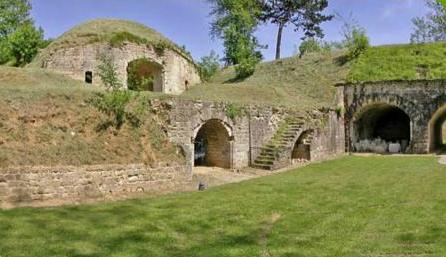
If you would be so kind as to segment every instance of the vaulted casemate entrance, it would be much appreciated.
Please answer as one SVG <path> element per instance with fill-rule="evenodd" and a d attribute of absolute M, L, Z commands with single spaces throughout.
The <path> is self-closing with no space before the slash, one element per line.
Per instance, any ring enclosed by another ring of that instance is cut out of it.
<path fill-rule="evenodd" d="M 159 64 L 152 61 L 146 58 L 142 58 L 133 61 L 128 64 L 127 71 L 128 76 L 127 81 L 128 89 L 136 91 L 144 91 L 163 92 L 163 67 Z"/>
<path fill-rule="evenodd" d="M 231 138 L 228 130 L 220 120 L 209 120 L 200 128 L 194 140 L 194 166 L 203 166 L 227 168 L 231 168 Z"/>
<path fill-rule="evenodd" d="M 446 106 L 445 106 L 441 108 L 440 108 L 433 116 L 429 124 L 429 129 L 430 147 L 429 151 L 432 153 L 442 153 L 446 152 Z"/>
<path fill-rule="evenodd" d="M 404 111 L 397 107 L 387 104 L 372 104 L 362 109 L 356 116 L 353 126 L 353 149 L 358 152 L 377 152 L 381 153 L 390 152 L 405 152 L 409 145 L 411 138 L 411 121 L 409 116 Z"/>

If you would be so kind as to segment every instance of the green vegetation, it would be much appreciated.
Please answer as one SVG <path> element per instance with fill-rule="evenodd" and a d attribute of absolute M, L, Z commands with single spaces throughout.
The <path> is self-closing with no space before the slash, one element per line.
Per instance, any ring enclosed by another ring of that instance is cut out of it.
<path fill-rule="evenodd" d="M 52 42 L 46 49 L 42 51 L 32 63 L 31 66 L 34 67 L 39 68 L 44 59 L 54 51 L 61 48 L 80 45 L 84 45 L 96 42 L 107 42 L 115 46 L 119 46 L 126 42 L 151 45 L 157 47 L 169 48 L 181 54 L 188 59 L 193 59 L 183 49 L 172 42 L 156 31 L 141 24 L 135 22 L 123 20 L 112 20 L 103 19 L 99 20 L 95 20 L 84 23 L 77 26 L 65 33 L 60 37 Z"/>
<path fill-rule="evenodd" d="M 243 107 L 235 105 L 236 104 L 230 104 L 227 106 L 226 113 L 227 117 L 228 117 L 233 120 L 244 115 L 245 113 L 245 111 Z"/>
<path fill-rule="evenodd" d="M 257 0 L 210 0 L 211 6 L 211 15 L 215 17 L 211 25 L 211 34 L 215 37 L 222 38 L 225 51 L 225 60 L 227 65 L 235 65 L 235 70 L 237 79 L 245 79 L 253 74 L 256 66 L 261 60 L 261 55 L 257 50 L 260 46 L 257 39 L 254 35 L 256 28 L 259 23 L 259 17 L 262 10 Z"/>
<path fill-rule="evenodd" d="M 34 22 L 30 16 L 31 6 L 29 0 L 2 0 L 0 4 L 0 64 L 2 65 L 6 64 L 10 66 L 23 66 L 31 62 L 33 58 L 37 55 L 39 49 L 43 48 L 47 45 L 47 41 L 43 37 L 43 29 L 36 29 Z"/>
<path fill-rule="evenodd" d="M 127 71 L 128 75 L 127 85 L 129 90 L 138 91 L 154 91 L 155 73 L 162 73 L 162 66 L 153 62 L 146 58 L 142 58 L 133 61 L 129 63 Z"/>
<path fill-rule="evenodd" d="M 430 44 L 406 45 L 395 45 L 372 47 L 365 51 L 365 53 L 356 60 L 352 66 L 348 79 L 349 82 L 373 81 L 390 80 L 405 80 L 428 79 L 437 79 L 446 78 L 446 50 L 446 43 L 432 43 Z"/>
<path fill-rule="evenodd" d="M 216 51 L 211 51 L 210 55 L 202 57 L 201 61 L 197 63 L 199 70 L 201 79 L 204 81 L 208 81 L 219 71 L 220 67 L 219 56 L 214 52 Z"/>
<path fill-rule="evenodd" d="M 186 193 L 160 197 L 84 206 L 37 209 L 27 208 L 0 212 L 0 252 L 6 257 L 31 256 L 180 256 L 184 257 L 259 256 L 345 257 L 370 256 L 446 256 L 446 224 L 444 215 L 446 211 L 446 179 L 444 166 L 439 165 L 435 157 L 350 157 L 334 161 L 313 165 L 291 172 L 211 189 L 205 192 Z"/>
<path fill-rule="evenodd" d="M 351 40 L 348 40 L 346 44 L 347 50 L 348 48 L 347 59 L 351 61 L 356 59 L 366 51 L 370 46 L 369 39 L 366 34 L 365 30 L 361 29 L 357 29 L 355 28 L 351 33 Z"/>
<path fill-rule="evenodd" d="M 0 113 L 0 167 L 38 165 L 50 166 L 59 165 L 113 164 L 125 164 L 142 163 L 153 164 L 163 161 L 183 161 L 182 157 L 178 155 L 176 147 L 169 142 L 159 123 L 161 118 L 151 114 L 149 102 L 150 98 L 162 98 L 167 96 L 153 93 L 141 93 L 133 95 L 132 100 L 125 109 L 143 121 L 138 127 L 125 123 L 119 131 L 111 127 L 105 130 L 101 126 L 111 119 L 87 103 L 88 99 L 103 91 L 61 75 L 57 75 L 42 70 L 24 69 L 0 67 Z"/>
<path fill-rule="evenodd" d="M 411 43 L 422 43 L 444 41 L 446 40 L 446 5 L 444 4 L 445 0 L 425 0 L 426 4 L 430 11 L 425 17 L 418 17 L 413 19 L 412 21 L 414 29 L 413 33 L 411 35 Z"/>
<path fill-rule="evenodd" d="M 254 74 L 244 81 L 237 81 L 235 72 L 233 67 L 227 68 L 219 72 L 208 82 L 198 86 L 193 87 L 180 97 L 190 99 L 201 99 L 219 102 L 229 102 L 241 105 L 247 104 L 260 105 L 285 106 L 291 108 L 301 110 L 311 110 L 315 108 L 331 106 L 335 106 L 335 84 L 344 82 L 349 70 L 349 64 L 341 65 L 337 60 L 345 54 L 342 52 L 328 53 L 308 54 L 301 59 L 295 57 L 259 64 Z"/>

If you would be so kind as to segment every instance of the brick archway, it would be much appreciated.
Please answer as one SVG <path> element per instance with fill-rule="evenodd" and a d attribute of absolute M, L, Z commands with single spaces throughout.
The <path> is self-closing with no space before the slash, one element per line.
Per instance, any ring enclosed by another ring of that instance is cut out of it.
<path fill-rule="evenodd" d="M 432 116 L 431 120 L 429 122 L 429 153 L 435 153 L 440 151 L 444 151 L 446 147 L 446 104 L 445 104 L 437 110 Z"/>

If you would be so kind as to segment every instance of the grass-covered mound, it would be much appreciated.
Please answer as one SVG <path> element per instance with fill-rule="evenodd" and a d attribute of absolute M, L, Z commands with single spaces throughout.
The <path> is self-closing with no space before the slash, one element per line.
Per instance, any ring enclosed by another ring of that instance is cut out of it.
<path fill-rule="evenodd" d="M 416 44 L 379 46 L 370 48 L 354 62 L 349 73 L 348 78 L 348 82 L 364 82 L 390 80 L 406 80 L 429 79 L 446 79 L 446 43 L 432 43 L 430 44 Z"/>
<path fill-rule="evenodd" d="M 5 257 L 34 256 L 134 256 L 169 257 L 174 256 L 189 257 L 256 256 L 301 257 L 414 256 L 446 256 L 446 167 L 438 164 L 435 157 L 350 157 L 334 161 L 309 166 L 300 170 L 217 188 L 204 192 L 180 194 L 163 197 L 88 206 L 0 211 L 0 254 Z"/>
<path fill-rule="evenodd" d="M 262 63 L 258 65 L 254 74 L 244 81 L 234 81 L 235 76 L 235 72 L 232 67 L 224 69 L 220 72 L 208 83 L 193 87 L 181 96 L 185 98 L 227 102 L 242 104 L 269 105 L 276 106 L 280 105 L 301 110 L 311 110 L 315 108 L 335 106 L 335 85 L 345 81 L 348 71 L 349 64 L 342 64 L 339 58 L 343 55 L 342 51 L 337 53 L 309 54 L 301 59 L 297 57 L 288 58 L 276 61 Z"/>
<path fill-rule="evenodd" d="M 119 130 L 112 128 L 105 129 L 101 127 L 109 118 L 86 102 L 99 90 L 61 75 L 57 75 L 41 70 L 18 69 L 0 67 L 0 167 L 28 165 L 74 165 L 97 164 L 118 164 L 141 163 L 154 164 L 165 161 L 183 161 L 183 157 L 176 155 L 177 148 L 170 144 L 159 123 L 160 119 L 150 113 L 150 107 L 143 105 L 148 104 L 148 99 L 152 95 L 142 94 L 135 96 L 129 108 L 139 110 L 142 105 L 145 112 L 138 113 L 144 122 L 140 127 L 134 127 L 127 123 Z"/>
<path fill-rule="evenodd" d="M 155 30 L 144 25 L 133 21 L 108 19 L 99 19 L 86 22 L 75 27 L 62 35 L 53 42 L 37 56 L 30 66 L 39 68 L 44 60 L 53 52 L 61 48 L 67 48 L 77 46 L 85 45 L 98 42 L 105 42 L 109 43 L 113 46 L 118 47 L 125 42 L 130 42 L 151 45 L 162 52 L 166 48 L 174 50 L 186 57 L 186 58 L 191 59 L 190 54 Z"/>

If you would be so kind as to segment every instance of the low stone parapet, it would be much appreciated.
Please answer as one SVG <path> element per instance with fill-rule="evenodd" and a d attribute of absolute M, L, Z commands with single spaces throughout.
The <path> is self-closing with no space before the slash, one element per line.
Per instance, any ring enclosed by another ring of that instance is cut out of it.
<path fill-rule="evenodd" d="M 0 170 L 0 208 L 7 208 L 25 206 L 45 206 L 88 202 L 106 200 L 122 199 L 146 193 L 162 193 L 182 190 L 189 185 L 192 179 L 191 167 L 184 165 L 176 164 L 171 166 L 151 167 L 144 165 L 104 165 L 76 167 L 72 166 L 56 167 L 19 167 Z"/>

